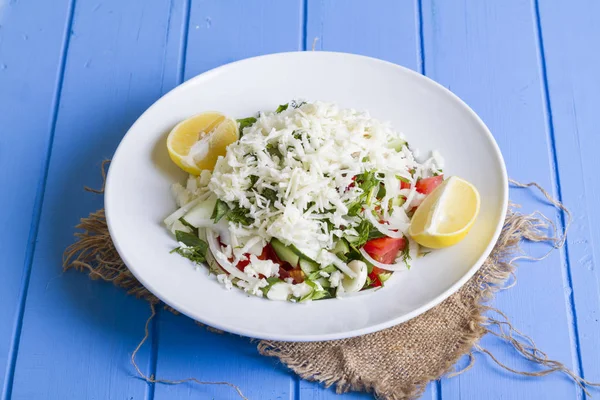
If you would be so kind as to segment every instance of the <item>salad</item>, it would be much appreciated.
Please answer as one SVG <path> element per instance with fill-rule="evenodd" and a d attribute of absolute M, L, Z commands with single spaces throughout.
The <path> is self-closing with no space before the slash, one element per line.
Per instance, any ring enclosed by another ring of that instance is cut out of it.
<path fill-rule="evenodd" d="M 257 115 L 228 123 L 236 129 L 232 139 L 223 141 L 225 121 L 232 121 L 217 113 L 203 122 L 205 129 L 184 157 L 174 161 L 191 173 L 185 185 L 176 183 L 171 187 L 179 209 L 163 221 L 179 243 L 173 252 L 189 259 L 200 269 L 206 263 L 210 272 L 228 289 L 236 287 L 252 295 L 270 299 L 297 302 L 333 298 L 382 287 L 394 272 L 410 269 L 411 261 L 422 255 L 420 247 L 408 233 L 413 214 L 426 197 L 443 182 L 443 160 L 436 151 L 429 158 L 419 161 L 402 134 L 365 112 L 342 108 L 334 103 L 293 101 L 272 111 L 261 111 Z M 213 169 L 193 170 L 212 150 L 215 161 Z M 216 143 L 226 143 L 218 157 Z"/>

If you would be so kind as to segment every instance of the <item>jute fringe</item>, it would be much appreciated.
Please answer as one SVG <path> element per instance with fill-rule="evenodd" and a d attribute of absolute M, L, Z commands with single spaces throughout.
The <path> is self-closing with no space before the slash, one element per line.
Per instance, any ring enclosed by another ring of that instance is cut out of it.
<path fill-rule="evenodd" d="M 523 253 L 519 245 L 523 240 L 549 243 L 554 250 L 564 245 L 571 218 L 569 211 L 536 183 L 522 184 L 511 180 L 514 187 L 536 187 L 551 204 L 563 211 L 566 218 L 565 227 L 559 235 L 553 222 L 538 211 L 528 215 L 517 212 L 518 206 L 512 204 L 506 218 L 501 235 L 492 253 L 475 276 L 456 293 L 437 306 L 420 316 L 393 328 L 359 337 L 335 341 L 302 343 L 260 341 L 257 348 L 261 354 L 275 357 L 304 379 L 321 382 L 328 387 L 335 384 L 337 392 L 356 391 L 372 392 L 378 399 L 391 400 L 410 399 L 420 396 L 429 381 L 458 375 L 470 369 L 475 361 L 475 352 L 486 354 L 498 365 L 506 370 L 520 375 L 538 377 L 561 371 L 579 385 L 585 393 L 590 394 L 585 386 L 600 386 L 578 376 L 561 363 L 549 359 L 545 353 L 538 349 L 532 339 L 515 329 L 505 314 L 486 304 L 500 290 L 505 290 L 515 285 L 515 262 L 521 260 L 539 260 L 548 256 L 549 252 L 537 258 Z M 155 306 L 161 302 L 140 284 L 124 265 L 114 247 L 107 229 L 104 211 L 99 210 L 82 219 L 78 226 L 77 241 L 65 250 L 63 265 L 65 270 L 72 269 L 87 272 L 90 279 L 101 279 L 126 289 L 128 293 L 148 301 L 152 312 L 146 323 L 144 337 L 132 354 L 131 361 L 140 377 L 150 383 L 177 384 L 192 382 L 199 384 L 224 385 L 232 387 L 242 399 L 246 399 L 239 387 L 228 382 L 208 382 L 193 378 L 178 380 L 165 380 L 145 375 L 136 364 L 134 357 L 148 338 L 150 322 L 155 315 Z M 477 343 L 484 334 L 492 334 L 506 341 L 523 357 L 544 369 L 536 372 L 518 371 L 505 365 L 490 352 Z M 452 371 L 453 367 L 462 355 L 469 355 L 469 364 L 460 371 Z M 85 188 L 96 193 L 102 193 L 104 188 L 97 190 Z M 102 169 L 104 178 L 106 173 L 106 161 Z"/>

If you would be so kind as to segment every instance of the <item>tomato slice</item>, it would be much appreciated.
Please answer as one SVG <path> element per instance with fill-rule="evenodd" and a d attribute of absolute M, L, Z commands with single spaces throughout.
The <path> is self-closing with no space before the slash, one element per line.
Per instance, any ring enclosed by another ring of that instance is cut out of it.
<path fill-rule="evenodd" d="M 416 188 L 417 192 L 427 195 L 429 194 L 443 182 L 443 175 L 439 175 L 431 177 L 422 179 L 416 182 Z"/>
<path fill-rule="evenodd" d="M 374 287 L 379 287 L 383 286 L 378 274 L 374 272 L 371 272 L 368 276 L 372 283 L 371 286 Z"/>
<path fill-rule="evenodd" d="M 294 267 L 288 263 L 281 261 L 270 244 L 267 244 L 263 249 L 261 254 L 257 258 L 261 260 L 270 260 L 279 265 L 279 278 L 283 279 L 292 278 L 294 284 L 301 283 L 305 280 L 305 273 L 298 267 Z M 243 272 L 246 266 L 250 264 L 250 259 L 249 261 L 250 254 L 246 253 L 238 263 L 236 266 L 239 270 Z M 229 261 L 233 261 L 232 257 Z M 260 277 L 263 278 L 262 274 Z"/>
<path fill-rule="evenodd" d="M 406 182 L 401 180 L 400 183 L 400 189 L 410 189 L 411 187 L 410 183 Z"/>
<path fill-rule="evenodd" d="M 239 270 L 243 272 L 246 266 L 250 264 L 250 259 L 249 261 L 250 253 L 246 253 L 238 263 L 236 266 Z M 268 245 L 263 248 L 262 252 L 257 258 L 261 260 L 266 260 L 268 257 L 268 249 L 267 247 L 271 245 Z M 234 259 L 230 259 L 231 262 Z"/>
<path fill-rule="evenodd" d="M 405 238 L 399 238 L 383 237 L 381 238 L 373 239 L 365 243 L 364 250 L 375 260 L 384 264 L 392 264 L 395 260 L 399 251 L 403 250 L 406 246 L 406 242 Z"/>

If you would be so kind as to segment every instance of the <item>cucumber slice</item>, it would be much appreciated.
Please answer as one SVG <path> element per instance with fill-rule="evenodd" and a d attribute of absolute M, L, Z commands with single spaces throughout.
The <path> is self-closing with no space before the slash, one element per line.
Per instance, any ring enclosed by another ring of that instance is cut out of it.
<path fill-rule="evenodd" d="M 214 223 L 211 219 L 211 217 L 217 198 L 216 196 L 212 195 L 207 199 L 200 202 L 193 208 L 189 212 L 185 214 L 184 219 L 191 225 L 197 228 L 202 227 L 210 226 Z"/>
<path fill-rule="evenodd" d="M 333 250 L 334 255 L 335 254 L 339 254 L 340 253 L 345 254 L 349 252 L 350 250 L 350 248 L 348 244 L 345 240 L 341 239 L 336 243 L 336 244 Z"/>
<path fill-rule="evenodd" d="M 294 250 L 284 244 L 279 240 L 273 237 L 270 243 L 278 257 L 283 261 L 287 262 L 294 267 L 298 265 L 300 257 Z"/>
<path fill-rule="evenodd" d="M 308 260 L 309 259 L 300 258 L 299 263 L 300 267 L 305 274 L 308 275 L 313 272 L 317 270 L 320 266 L 315 262 Z"/>
<path fill-rule="evenodd" d="M 323 277 L 318 279 L 317 278 L 317 282 L 324 288 L 328 288 L 330 287 L 330 283 L 329 280 Z"/>

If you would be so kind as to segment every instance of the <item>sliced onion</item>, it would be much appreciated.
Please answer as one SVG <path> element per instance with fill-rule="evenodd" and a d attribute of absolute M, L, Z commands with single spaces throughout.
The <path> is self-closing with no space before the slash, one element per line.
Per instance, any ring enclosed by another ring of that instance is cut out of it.
<path fill-rule="evenodd" d="M 210 251 L 215 259 L 222 268 L 230 274 L 230 276 L 234 277 L 252 284 L 254 284 L 259 280 L 245 274 L 235 267 L 222 252 L 220 249 L 220 245 L 217 239 L 217 234 L 211 229 L 206 229 L 206 239 L 208 243 Z"/>
<path fill-rule="evenodd" d="M 407 271 L 408 269 L 406 266 L 404 262 L 393 264 L 387 264 L 381 263 L 373 259 L 364 249 L 363 247 L 359 250 L 365 259 L 378 268 L 390 271 Z"/>
<path fill-rule="evenodd" d="M 356 273 L 349 268 L 345 262 L 344 262 L 340 259 L 334 254 L 329 252 L 327 252 L 329 255 L 329 261 L 337 268 L 342 272 L 348 276 L 352 278 L 356 278 Z"/>
<path fill-rule="evenodd" d="M 165 218 L 164 222 L 166 226 L 170 227 L 174 222 L 178 220 L 182 217 L 190 210 L 200 202 L 201 200 L 202 199 L 198 198 L 186 204 L 174 212 L 166 218 Z"/>
<path fill-rule="evenodd" d="M 379 232 L 389 237 L 396 238 L 401 238 L 405 235 L 401 232 L 407 229 L 400 229 L 397 231 L 390 229 L 388 225 L 380 223 L 373 215 L 370 210 L 365 210 L 365 214 L 367 218 Z"/>

